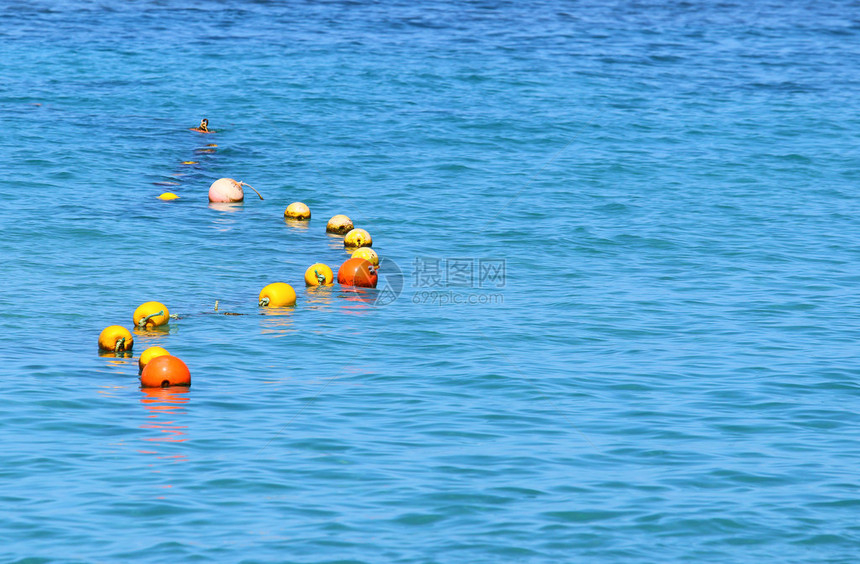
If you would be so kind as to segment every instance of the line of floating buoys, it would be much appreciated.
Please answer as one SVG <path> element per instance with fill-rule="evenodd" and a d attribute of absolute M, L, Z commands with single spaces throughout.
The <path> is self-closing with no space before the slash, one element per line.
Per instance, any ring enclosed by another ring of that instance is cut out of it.
<path fill-rule="evenodd" d="M 285 218 L 296 220 L 309 220 L 311 217 L 311 212 L 308 206 L 301 202 L 294 202 L 287 207 L 284 213 Z"/>
<path fill-rule="evenodd" d="M 120 352 L 131 351 L 133 347 L 133 337 L 130 331 L 121 326 L 113 325 L 104 329 L 99 335 L 98 344 L 101 350 L 113 352 Z"/>
<path fill-rule="evenodd" d="M 361 258 L 348 258 L 341 266 L 338 272 L 338 282 L 343 285 L 360 287 L 375 288 L 378 280 L 378 276 L 374 267 L 368 260 Z"/>
<path fill-rule="evenodd" d="M 348 216 L 340 214 L 334 216 L 327 222 L 326 233 L 344 236 L 344 247 L 352 254 L 340 267 L 337 273 L 337 280 L 340 285 L 374 289 L 378 281 L 377 269 L 380 261 L 378 254 L 372 248 L 372 237 L 365 229 L 357 228 Z M 143 388 L 178 386 L 190 386 L 190 371 L 184 362 L 160 346 L 153 346 L 146 349 L 139 359 L 140 381 Z M 219 178 L 210 185 L 208 195 L 209 202 L 223 203 L 242 202 L 244 198 L 244 187 L 250 188 L 263 200 L 262 195 L 249 184 L 229 178 Z M 134 329 L 138 331 L 153 329 L 167 324 L 171 316 L 163 303 L 154 301 L 142 304 L 135 311 L 133 317 Z M 258 303 L 259 307 L 278 308 L 296 306 L 296 293 L 292 286 L 282 281 L 266 285 L 259 294 Z M 112 352 L 129 351 L 133 348 L 133 338 L 130 331 L 120 326 L 111 326 L 102 331 L 99 337 L 99 348 Z M 335 276 L 331 268 L 324 263 L 316 263 L 307 268 L 304 274 L 305 283 L 308 287 L 333 285 Z M 311 209 L 302 202 L 293 202 L 283 211 L 288 224 L 302 225 L 311 218 Z M 208 120 L 203 119 L 198 127 L 191 130 L 203 133 L 214 133 L 208 127 Z M 177 194 L 166 192 L 157 197 L 166 201 L 180 198 Z M 197 161 L 183 161 L 182 165 L 194 165 Z M 218 310 L 218 301 L 214 309 Z"/>
<path fill-rule="evenodd" d="M 294 306 L 296 302 L 296 294 L 293 288 L 288 284 L 282 282 L 278 282 L 267 285 L 263 288 L 259 295 L 259 306 L 264 307 L 277 308 L 281 307 Z"/>
<path fill-rule="evenodd" d="M 159 346 L 153 346 L 148 348 L 140 355 L 139 362 L 139 371 L 141 373 L 148 363 L 153 359 L 159 356 L 169 355 L 170 353 L 165 349 Z"/>
<path fill-rule="evenodd" d="M 330 267 L 322 263 L 315 263 L 307 269 L 304 275 L 306 286 L 332 285 L 334 278 L 333 272 Z"/>
<path fill-rule="evenodd" d="M 180 359 L 168 354 L 152 358 L 143 369 L 140 375 L 141 386 L 147 388 L 151 388 L 177 386 L 184 386 L 188 387 L 191 383 L 190 372 L 186 364 Z"/>
<path fill-rule="evenodd" d="M 165 305 L 156 301 L 150 301 L 139 306 L 135 311 L 133 315 L 133 322 L 134 326 L 144 329 L 149 329 L 169 323 L 169 311 Z"/>
<path fill-rule="evenodd" d="M 328 222 L 326 228 L 327 233 L 342 235 L 346 234 L 354 228 L 352 220 L 345 215 L 338 214 L 332 217 Z"/>

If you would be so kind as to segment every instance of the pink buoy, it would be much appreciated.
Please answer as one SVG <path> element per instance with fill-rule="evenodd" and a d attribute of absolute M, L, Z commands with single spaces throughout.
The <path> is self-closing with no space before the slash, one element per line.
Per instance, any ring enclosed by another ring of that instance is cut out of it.
<path fill-rule="evenodd" d="M 264 198 L 251 186 L 243 182 L 238 182 L 230 178 L 221 178 L 212 183 L 210 187 L 208 196 L 210 202 L 240 202 L 244 200 L 244 195 L 243 186 L 247 186 L 256 192 L 260 199 Z"/>

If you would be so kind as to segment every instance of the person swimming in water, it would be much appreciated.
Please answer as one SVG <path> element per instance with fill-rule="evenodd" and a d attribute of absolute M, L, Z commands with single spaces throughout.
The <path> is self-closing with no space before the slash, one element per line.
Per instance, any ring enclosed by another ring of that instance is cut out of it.
<path fill-rule="evenodd" d="M 209 130 L 208 125 L 208 119 L 203 119 L 201 120 L 200 125 L 196 128 L 190 128 L 190 130 L 202 133 L 213 133 L 213 131 Z"/>

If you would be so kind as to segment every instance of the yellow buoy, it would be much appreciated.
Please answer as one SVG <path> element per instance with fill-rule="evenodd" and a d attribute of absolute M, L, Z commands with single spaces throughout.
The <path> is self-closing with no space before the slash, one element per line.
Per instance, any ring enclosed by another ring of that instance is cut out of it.
<path fill-rule="evenodd" d="M 142 372 L 146 365 L 154 358 L 170 354 L 167 350 L 161 347 L 157 346 L 153 346 L 146 349 L 141 355 L 139 359 L 139 370 Z"/>
<path fill-rule="evenodd" d="M 165 200 L 165 201 L 174 200 L 179 198 L 179 196 L 174 193 L 169 192 L 165 192 L 158 196 L 158 199 Z"/>
<path fill-rule="evenodd" d="M 148 329 L 169 323 L 169 312 L 166 306 L 160 302 L 152 301 L 140 305 L 135 311 L 133 315 L 133 320 L 134 326 Z"/>
<path fill-rule="evenodd" d="M 116 352 L 125 351 L 131 351 L 133 347 L 133 336 L 128 330 L 121 326 L 115 325 L 105 328 L 101 333 L 98 340 L 99 348 L 106 351 Z"/>
<path fill-rule="evenodd" d="M 374 250 L 369 247 L 361 247 L 356 250 L 351 254 L 351 258 L 361 258 L 366 260 L 370 262 L 374 266 L 379 266 L 379 258 L 377 254 Z"/>
<path fill-rule="evenodd" d="M 353 229 L 347 233 L 344 240 L 344 245 L 349 248 L 368 247 L 372 246 L 372 240 L 370 235 L 365 229 Z"/>
<path fill-rule="evenodd" d="M 296 294 L 294 290 L 289 284 L 278 282 L 267 285 L 264 287 L 259 296 L 259 305 L 265 307 L 279 307 L 294 306 L 296 302 Z"/>
<path fill-rule="evenodd" d="M 329 285 L 333 284 L 334 276 L 333 272 L 330 267 L 322 263 L 315 263 L 307 269 L 304 275 L 305 282 L 307 286 Z"/>
<path fill-rule="evenodd" d="M 327 224 L 326 231 L 329 233 L 344 235 L 354 228 L 352 220 L 348 217 L 344 215 L 336 215 L 331 218 Z"/>
<path fill-rule="evenodd" d="M 284 216 L 289 219 L 300 220 L 309 220 L 311 217 L 311 212 L 308 206 L 301 202 L 294 202 L 287 207 L 284 213 Z"/>

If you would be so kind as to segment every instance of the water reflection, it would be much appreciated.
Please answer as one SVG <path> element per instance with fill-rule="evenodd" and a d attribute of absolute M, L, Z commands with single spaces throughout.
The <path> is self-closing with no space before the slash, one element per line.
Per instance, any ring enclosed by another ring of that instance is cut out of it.
<path fill-rule="evenodd" d="M 241 210 L 244 202 L 209 202 L 209 208 L 218 211 L 224 212 L 228 212 L 232 213 Z"/>
<path fill-rule="evenodd" d="M 290 227 L 302 230 L 308 230 L 310 221 L 306 221 L 291 219 L 285 217 L 284 220 L 285 224 Z"/>
<path fill-rule="evenodd" d="M 332 249 L 345 249 L 344 242 L 344 236 L 330 233 L 326 233 L 328 237 L 327 245 Z"/>
<path fill-rule="evenodd" d="M 311 286 L 306 288 L 306 304 L 313 309 L 321 309 L 325 306 L 331 306 L 334 301 L 334 286 Z"/>
<path fill-rule="evenodd" d="M 134 355 L 133 351 L 121 351 L 119 352 L 107 351 L 99 349 L 98 352 L 99 357 L 107 359 L 107 364 L 112 366 L 119 367 L 129 364 Z"/>
<path fill-rule="evenodd" d="M 186 432 L 187 426 L 177 424 L 176 418 L 186 415 L 186 405 L 190 400 L 188 387 L 171 387 L 169 388 L 144 388 L 140 390 L 142 394 L 141 403 L 149 413 L 147 417 L 150 422 L 140 425 L 140 429 L 153 430 L 155 435 L 141 439 L 153 447 L 160 443 L 181 443 L 187 440 Z M 187 460 L 186 455 L 180 454 L 160 455 L 156 458 L 178 462 Z M 140 452 L 147 454 L 160 454 L 155 450 L 141 450 Z"/>
<path fill-rule="evenodd" d="M 346 313 L 360 315 L 364 315 L 368 313 L 375 302 L 378 292 L 374 289 L 370 289 L 358 287 L 342 287 L 338 295 L 339 297 L 348 302 L 353 302 L 350 304 L 343 304 L 341 309 Z"/>
<path fill-rule="evenodd" d="M 262 310 L 260 318 L 261 334 L 279 334 L 284 335 L 293 331 L 295 308 L 291 307 L 287 308 L 266 308 Z"/>
<path fill-rule="evenodd" d="M 135 326 L 132 330 L 135 337 L 135 346 L 142 344 L 148 347 L 154 344 L 157 344 L 165 339 L 167 335 L 175 333 L 177 329 L 175 327 L 171 327 L 169 323 L 166 325 L 148 328 L 143 328 Z"/>

